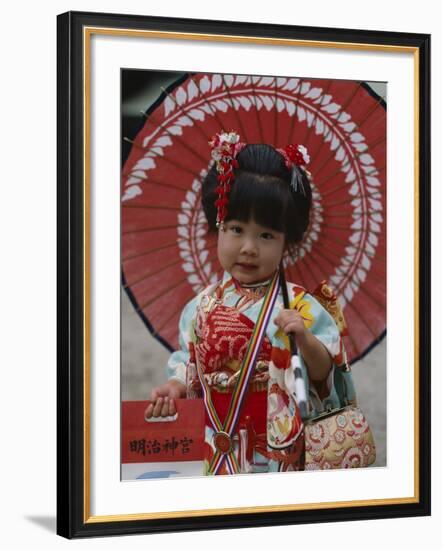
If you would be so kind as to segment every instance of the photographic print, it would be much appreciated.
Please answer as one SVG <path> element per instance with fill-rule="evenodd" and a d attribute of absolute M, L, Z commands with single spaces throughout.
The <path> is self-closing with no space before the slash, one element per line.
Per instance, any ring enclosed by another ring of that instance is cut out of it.
<path fill-rule="evenodd" d="M 239 473 L 376 466 L 385 466 L 385 407 L 386 385 L 385 343 L 374 353 L 370 353 L 386 334 L 386 84 L 349 81 L 246 75 L 198 74 L 121 70 L 122 129 L 135 137 L 123 136 L 122 209 L 122 270 L 123 274 L 122 317 L 122 479 L 143 479 L 204 474 L 213 456 L 209 448 L 215 432 L 208 419 L 194 354 L 190 358 L 189 346 L 197 346 L 201 368 L 216 399 L 224 399 L 220 415 L 229 404 L 252 331 L 247 325 L 256 321 L 260 295 L 242 296 L 245 288 L 228 272 L 224 273 L 217 254 L 217 233 L 210 231 L 202 203 L 203 189 L 213 162 L 209 143 L 215 134 L 234 132 L 243 142 L 281 149 L 292 143 L 305 148 L 311 201 L 301 239 L 284 250 L 283 265 L 294 309 L 301 314 L 306 330 L 313 328 L 322 343 L 328 338 L 328 328 L 315 318 L 329 314 L 340 336 L 327 350 L 337 358 L 323 379 L 312 381 L 304 367 L 302 383 L 308 387 L 308 410 L 298 418 L 305 422 L 362 400 L 349 365 L 359 364 L 362 399 L 366 404 L 352 419 L 346 435 L 344 417 L 340 417 L 341 426 L 314 425 L 306 449 L 302 430 L 295 431 L 291 418 L 299 407 L 286 385 L 269 376 L 269 364 L 285 371 L 290 360 L 289 347 L 273 322 L 267 325 L 265 343 L 269 351 L 259 352 L 233 434 Z M 231 279 L 236 290 L 225 292 L 232 318 L 223 316 L 212 326 L 201 311 L 201 303 L 188 303 L 221 281 L 228 286 Z M 290 432 L 294 432 L 299 457 L 292 463 L 268 459 L 290 447 Z M 154 392 L 158 415 L 145 420 L 146 399 Z M 240 252 L 240 261 L 260 261 L 259 254 Z M 272 221 L 274 228 L 284 214 L 279 210 Z M 274 417 L 273 438 L 265 430 Z M 253 273 L 239 278 L 255 284 Z M 176 382 L 184 385 L 177 399 Z M 268 393 L 271 386 L 278 388 L 277 396 Z M 288 234 L 297 222 L 289 219 Z M 201 334 L 214 343 L 211 350 Z M 371 430 L 370 412 L 377 425 Z M 263 206 L 273 197 L 263 196 Z M 192 404 L 183 402 L 184 398 L 195 399 Z"/>

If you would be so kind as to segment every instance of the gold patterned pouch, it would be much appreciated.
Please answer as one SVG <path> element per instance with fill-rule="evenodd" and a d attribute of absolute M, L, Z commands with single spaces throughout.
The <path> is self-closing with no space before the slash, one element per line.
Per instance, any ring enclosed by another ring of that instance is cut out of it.
<path fill-rule="evenodd" d="M 328 411 L 311 420 L 305 421 L 305 470 L 314 470 L 367 467 L 373 464 L 376 458 L 375 444 L 372 432 L 364 415 L 358 407 L 350 405 L 345 407 Z"/>

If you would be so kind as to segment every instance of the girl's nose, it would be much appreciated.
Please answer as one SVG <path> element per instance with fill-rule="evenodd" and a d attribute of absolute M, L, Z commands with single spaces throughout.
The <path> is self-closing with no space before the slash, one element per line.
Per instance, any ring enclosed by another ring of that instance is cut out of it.
<path fill-rule="evenodd" d="M 241 249 L 241 253 L 248 255 L 256 255 L 257 253 L 257 248 L 255 240 L 251 238 L 247 238 L 243 241 Z"/>

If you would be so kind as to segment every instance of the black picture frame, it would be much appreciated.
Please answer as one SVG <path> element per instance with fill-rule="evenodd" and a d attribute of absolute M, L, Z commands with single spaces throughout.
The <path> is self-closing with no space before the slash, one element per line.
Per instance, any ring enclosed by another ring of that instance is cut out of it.
<path fill-rule="evenodd" d="M 57 140 L 58 217 L 57 224 L 58 320 L 57 335 L 58 350 L 57 413 L 57 533 L 68 538 L 213 529 L 224 529 L 289 524 L 419 516 L 430 515 L 431 430 L 430 371 L 430 135 L 430 35 L 236 22 L 77 12 L 68 12 L 58 16 L 57 27 Z M 417 154 L 418 221 L 418 272 L 420 284 L 416 298 L 418 318 L 418 393 L 416 397 L 419 435 L 416 494 L 414 500 L 404 503 L 322 508 L 300 510 L 255 512 L 236 514 L 227 513 L 143 519 L 111 518 L 94 518 L 89 511 L 90 496 L 86 478 L 90 473 L 85 455 L 87 431 L 85 405 L 90 397 L 85 372 L 85 339 L 89 338 L 85 276 L 88 269 L 88 245 L 85 239 L 84 179 L 85 153 L 84 31 L 86 27 L 231 36 L 246 38 L 255 37 L 353 45 L 411 48 L 418 63 L 418 104 L 415 109 L 418 119 L 416 146 Z"/>

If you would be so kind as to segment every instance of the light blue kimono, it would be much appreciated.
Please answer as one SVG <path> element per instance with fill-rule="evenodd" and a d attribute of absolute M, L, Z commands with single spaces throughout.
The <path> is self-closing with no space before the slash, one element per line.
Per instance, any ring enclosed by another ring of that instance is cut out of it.
<path fill-rule="evenodd" d="M 333 318 L 318 300 L 299 286 L 288 283 L 290 308 L 295 309 L 301 314 L 306 328 L 328 349 L 332 362 L 332 367 L 326 380 L 320 384 L 312 383 L 309 379 L 307 368 L 302 356 L 299 356 L 308 399 L 308 418 L 312 418 L 329 409 L 335 409 L 355 401 L 355 392 L 339 330 Z M 294 393 L 294 373 L 290 361 L 290 348 L 288 338 L 273 321 L 283 307 L 283 296 L 280 290 L 266 330 L 266 336 L 271 345 L 271 357 L 267 362 L 268 372 L 267 390 L 268 394 L 267 407 L 267 445 L 269 450 L 287 452 L 294 447 L 301 431 L 296 423 L 296 401 Z M 192 299 L 183 309 L 179 323 L 179 337 L 180 349 L 171 354 L 167 367 L 169 379 L 176 379 L 189 387 L 189 380 L 196 377 L 194 348 L 199 342 L 197 333 L 201 331 L 196 325 L 203 323 L 207 312 L 220 304 L 240 313 L 255 324 L 257 320 L 263 300 L 247 301 L 230 274 L 225 272 L 222 280 L 215 285 L 209 286 Z M 279 460 L 267 459 L 255 451 L 253 460 L 244 467 L 246 472 L 271 471 L 278 471 L 291 468 L 284 467 Z M 227 384 L 227 376 L 224 372 L 220 374 L 212 374 L 213 384 Z M 213 433 L 212 427 L 206 426 L 206 442 L 212 441 Z M 220 358 L 214 357 L 222 363 L 224 359 L 235 361 L 236 357 Z M 218 300 L 214 303 L 213 295 L 217 288 Z M 239 439 L 235 448 L 240 455 Z M 196 397 L 191 391 L 187 397 Z M 236 337 L 233 331 L 231 336 L 232 340 Z"/>

